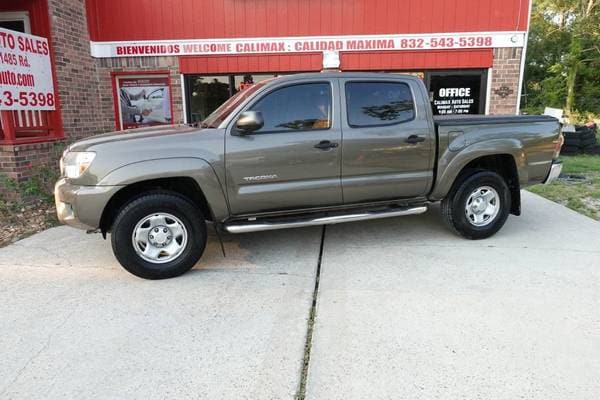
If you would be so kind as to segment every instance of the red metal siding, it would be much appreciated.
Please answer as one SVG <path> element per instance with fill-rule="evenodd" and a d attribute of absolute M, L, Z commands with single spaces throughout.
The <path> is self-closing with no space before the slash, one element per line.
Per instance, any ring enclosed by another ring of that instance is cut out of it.
<path fill-rule="evenodd" d="M 485 49 L 481 50 L 464 50 L 418 51 L 389 52 L 369 53 L 341 53 L 341 69 L 345 71 L 354 70 L 412 70 L 435 69 L 468 68 L 488 68 L 492 66 L 493 58 L 493 53 L 492 49 Z"/>
<path fill-rule="evenodd" d="M 322 69 L 322 54 L 271 55 L 233 56 L 216 56 L 180 57 L 180 69 L 181 73 L 203 73 L 207 74 L 269 72 L 296 72 L 319 71 Z"/>
<path fill-rule="evenodd" d="M 288 0 L 86 0 L 89 28 L 92 41 L 101 41 L 261 37 L 415 33 L 527 30 L 528 0 Z"/>
<path fill-rule="evenodd" d="M 371 71 L 392 70 L 414 70 L 464 68 L 488 68 L 492 66 L 493 54 L 492 49 L 464 50 L 420 51 L 388 52 L 352 53 L 341 53 L 341 69 L 347 71 L 356 70 Z M 293 55 L 263 55 L 241 56 L 214 56 L 180 57 L 180 73 L 222 74 L 227 73 L 266 72 L 297 72 L 320 71 L 322 67 L 322 54 L 295 54 Z"/>

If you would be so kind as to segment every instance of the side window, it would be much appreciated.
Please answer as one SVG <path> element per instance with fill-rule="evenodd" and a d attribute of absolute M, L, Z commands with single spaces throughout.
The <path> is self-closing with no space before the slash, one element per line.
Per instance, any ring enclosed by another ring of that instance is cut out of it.
<path fill-rule="evenodd" d="M 261 111 L 264 121 L 264 126 L 256 133 L 316 130 L 330 128 L 332 111 L 331 88 L 330 83 L 312 83 L 288 86 L 278 89 L 268 94 L 251 107 L 251 111 Z"/>
<path fill-rule="evenodd" d="M 388 125 L 412 120 L 415 116 L 414 103 L 410 89 L 407 84 L 398 82 L 348 82 L 345 87 L 346 93 L 346 101 L 348 120 L 348 124 L 352 127 L 360 127 L 384 125 Z"/>

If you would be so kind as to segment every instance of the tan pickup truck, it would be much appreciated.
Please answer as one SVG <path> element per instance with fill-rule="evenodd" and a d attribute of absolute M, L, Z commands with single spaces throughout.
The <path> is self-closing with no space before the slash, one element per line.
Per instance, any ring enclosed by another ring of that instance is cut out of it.
<path fill-rule="evenodd" d="M 112 247 L 119 262 L 130 272 L 143 278 L 156 279 L 178 276 L 192 268 L 204 251 L 209 220 L 219 232 L 241 233 L 425 213 L 429 204 L 440 200 L 444 218 L 452 229 L 469 240 L 490 237 L 502 227 L 510 213 L 520 215 L 520 188 L 555 179 L 562 169 L 558 157 L 562 141 L 558 120 L 543 116 L 469 116 L 433 118 L 425 85 L 417 78 L 403 75 L 331 72 L 286 76 L 264 81 L 236 94 L 197 127 L 163 127 L 105 134 L 74 143 L 65 152 L 61 161 L 62 177 L 54 189 L 60 221 L 85 230 L 111 234 Z"/>

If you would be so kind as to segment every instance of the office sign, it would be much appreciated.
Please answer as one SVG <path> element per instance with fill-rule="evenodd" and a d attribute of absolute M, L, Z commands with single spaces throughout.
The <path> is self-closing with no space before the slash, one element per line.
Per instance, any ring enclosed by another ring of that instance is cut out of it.
<path fill-rule="evenodd" d="M 0 28 L 0 110 L 54 110 L 56 105 L 49 47 L 47 38 Z"/>
<path fill-rule="evenodd" d="M 433 75 L 430 79 L 430 88 L 432 99 L 432 108 L 434 115 L 478 114 L 480 110 L 481 92 L 481 84 L 482 78 L 481 74 L 462 74 L 460 75 Z"/>

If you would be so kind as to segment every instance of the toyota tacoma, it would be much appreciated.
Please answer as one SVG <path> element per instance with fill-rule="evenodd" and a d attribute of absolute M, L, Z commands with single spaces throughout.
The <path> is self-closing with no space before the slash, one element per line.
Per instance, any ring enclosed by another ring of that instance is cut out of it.
<path fill-rule="evenodd" d="M 95 136 L 69 145 L 61 160 L 61 178 L 54 187 L 57 210 L 61 222 L 92 232 L 110 233 L 114 255 L 127 271 L 143 278 L 156 279 L 175 277 L 191 269 L 203 254 L 207 238 L 207 221 L 219 232 L 241 233 L 419 214 L 425 212 L 430 203 L 441 202 L 442 216 L 453 231 L 470 240 L 490 237 L 503 226 L 509 214 L 520 215 L 520 188 L 556 179 L 562 169 L 558 156 L 563 141 L 558 120 L 545 116 L 433 116 L 427 91 L 421 79 L 407 75 L 328 72 L 285 76 L 263 81 L 235 94 L 196 127 L 186 126 L 154 127 Z"/>

